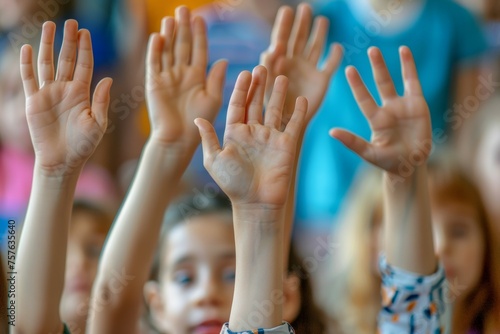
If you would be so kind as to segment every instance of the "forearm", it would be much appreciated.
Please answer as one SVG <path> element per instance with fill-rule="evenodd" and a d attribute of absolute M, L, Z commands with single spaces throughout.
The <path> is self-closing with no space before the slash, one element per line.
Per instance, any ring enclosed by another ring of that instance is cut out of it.
<path fill-rule="evenodd" d="M 298 139 L 297 144 L 296 153 L 294 163 L 292 170 L 292 178 L 290 184 L 286 205 L 284 222 L 285 220 L 284 229 L 284 250 L 283 254 L 284 260 L 284 270 L 288 269 L 288 260 L 292 239 L 293 226 L 295 218 L 296 187 L 299 167 L 300 155 L 302 147 L 304 137 L 305 133 L 305 128 L 301 133 Z"/>
<path fill-rule="evenodd" d="M 100 296 L 107 295 L 110 301 L 103 310 L 96 308 L 91 325 L 91 331 L 117 330 L 120 325 L 120 332 L 132 331 L 137 323 L 140 315 L 143 292 L 143 287 L 149 276 L 150 268 L 158 242 L 165 211 L 179 181 L 185 167 L 180 165 L 178 153 L 150 140 L 146 145 L 143 151 L 136 174 L 122 207 L 115 221 L 104 250 L 93 295 L 93 300 L 99 300 Z M 121 278 L 117 282 L 117 274 Z"/>
<path fill-rule="evenodd" d="M 77 172 L 70 176 L 51 176 L 44 173 L 35 165 L 32 190 L 21 239 L 19 245 L 17 273 L 18 297 L 16 302 L 18 311 L 17 327 L 20 332 L 34 333 L 48 332 L 55 333 L 62 329 L 59 313 L 59 306 L 64 284 L 68 230 L 72 207 L 74 193 L 79 173 Z"/>
<path fill-rule="evenodd" d="M 429 275 L 435 272 L 437 264 L 433 246 L 433 237 L 430 213 L 430 206 L 427 182 L 427 170 L 426 165 L 415 167 L 414 173 L 406 178 L 388 173 L 384 173 L 384 199 L 385 221 L 385 251 L 388 263 L 393 266 L 415 273 L 423 275 Z"/>
<path fill-rule="evenodd" d="M 282 285 L 283 271 L 283 238 L 284 232 L 282 222 L 284 214 L 284 209 L 259 206 L 248 207 L 234 206 L 233 211 L 236 246 L 236 277 L 234 297 L 229 324 L 229 328 L 233 331 L 240 331 L 255 328 L 271 328 L 282 324 L 282 315 L 283 289 Z M 267 308 L 266 313 L 262 311 L 263 307 Z M 256 313 L 260 317 L 253 317 Z M 263 320 L 256 323 L 256 319 Z"/>

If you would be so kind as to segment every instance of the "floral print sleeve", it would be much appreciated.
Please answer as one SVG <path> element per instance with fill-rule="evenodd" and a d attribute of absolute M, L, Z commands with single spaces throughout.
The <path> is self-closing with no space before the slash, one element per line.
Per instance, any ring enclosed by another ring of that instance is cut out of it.
<path fill-rule="evenodd" d="M 378 333 L 381 334 L 441 334 L 446 333 L 443 325 L 444 321 L 444 314 L 445 306 L 443 294 L 445 283 L 445 276 L 443 268 L 440 266 L 437 272 L 429 276 L 421 276 L 389 265 L 386 260 L 385 256 L 380 256 L 379 267 L 382 279 L 382 285 L 381 289 L 382 297 L 382 307 L 378 317 Z"/>
<path fill-rule="evenodd" d="M 229 325 L 228 323 L 224 324 L 224 325 L 221 331 L 221 334 L 293 334 L 295 333 L 291 325 L 285 322 L 282 325 L 271 329 L 259 329 L 249 330 L 238 332 L 234 332 L 230 330 L 228 326 Z"/>

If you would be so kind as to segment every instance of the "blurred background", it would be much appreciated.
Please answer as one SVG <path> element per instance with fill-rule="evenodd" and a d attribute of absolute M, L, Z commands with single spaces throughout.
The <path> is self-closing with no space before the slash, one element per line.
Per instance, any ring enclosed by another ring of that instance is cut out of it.
<path fill-rule="evenodd" d="M 339 125 L 369 138 L 369 129 L 352 97 L 343 74 L 343 69 L 350 64 L 358 67 L 363 77 L 370 76 L 366 51 L 371 44 L 382 48 L 393 77 L 399 78 L 398 46 L 406 43 L 414 52 L 425 95 L 430 105 L 436 146 L 456 153 L 480 189 L 491 216 L 499 223 L 500 156 L 499 119 L 500 105 L 496 98 L 500 85 L 500 0 L 411 0 L 391 1 L 398 6 L 388 7 L 389 0 L 316 0 L 311 2 L 316 14 L 327 16 L 331 21 L 328 43 L 339 42 L 343 44 L 346 54 L 340 69 L 333 79 L 322 108 L 311 125 L 305 140 L 299 173 L 294 241 L 301 257 L 308 260 L 309 272 L 318 288 L 328 279 L 323 265 L 342 248 L 338 236 L 351 196 L 352 186 L 366 169 L 364 164 L 328 136 L 328 129 Z M 95 60 L 94 82 L 107 75 L 114 78 L 109 116 L 109 127 L 103 141 L 83 173 L 78 185 L 76 198 L 97 204 L 111 215 L 115 214 L 129 186 L 140 154 L 149 132 L 144 93 L 144 57 L 149 33 L 159 31 L 162 16 L 173 16 L 176 6 L 185 5 L 206 19 L 209 39 L 210 64 L 221 58 L 230 60 L 224 94 L 224 104 L 214 125 L 219 135 L 223 135 L 228 100 L 237 75 L 243 70 L 250 70 L 258 64 L 260 55 L 268 46 L 275 14 L 281 5 L 297 6 L 297 0 L 0 0 L 0 242 L 5 248 L 7 220 L 15 220 L 17 228 L 21 228 L 30 193 L 34 158 L 24 112 L 24 95 L 19 73 L 19 52 L 22 44 L 31 43 L 36 51 L 43 22 L 50 20 L 57 23 L 56 51 L 61 44 L 63 21 L 69 18 L 77 19 L 81 27 L 91 30 Z M 201 150 L 197 151 L 178 194 L 193 194 L 211 191 L 217 187 L 203 168 Z M 481 112 L 485 104 L 491 111 L 485 122 Z M 373 81 L 367 80 L 367 85 L 377 99 Z M 396 80 L 397 89 L 401 93 L 402 83 Z M 361 237 L 352 242 L 363 242 Z M 359 210 L 370 210 L 361 206 Z"/>

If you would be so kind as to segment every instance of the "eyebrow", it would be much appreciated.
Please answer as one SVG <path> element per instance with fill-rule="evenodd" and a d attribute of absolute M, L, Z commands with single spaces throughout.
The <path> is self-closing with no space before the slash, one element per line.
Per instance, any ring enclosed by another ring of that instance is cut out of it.
<path fill-rule="evenodd" d="M 196 258 L 194 256 L 190 255 L 185 255 L 180 257 L 173 262 L 172 267 L 176 267 L 194 262 L 195 262 Z M 235 258 L 236 254 L 234 250 L 229 250 L 231 251 L 224 251 L 219 254 L 217 254 L 217 259 L 220 260 L 230 260 Z"/>

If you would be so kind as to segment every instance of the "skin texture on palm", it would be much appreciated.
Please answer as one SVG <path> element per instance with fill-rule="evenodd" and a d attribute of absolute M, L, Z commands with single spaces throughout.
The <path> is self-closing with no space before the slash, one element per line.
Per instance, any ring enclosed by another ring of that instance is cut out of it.
<path fill-rule="evenodd" d="M 270 328 L 280 325 L 282 321 L 282 301 L 272 300 L 272 296 L 283 292 L 283 269 L 284 215 L 296 152 L 298 138 L 303 130 L 307 108 L 307 101 L 303 96 L 297 99 L 294 112 L 285 129 L 281 132 L 281 120 L 289 80 L 282 75 L 277 78 L 263 119 L 264 95 L 267 72 L 263 66 L 257 66 L 252 73 L 242 72 L 238 78 L 230 101 L 223 144 L 221 148 L 213 126 L 205 119 L 195 119 L 201 135 L 205 167 L 233 204 L 233 217 L 236 245 L 236 277 L 234 297 L 229 324 L 229 328 L 234 331 L 248 330 L 252 328 Z M 263 303 L 272 303 L 271 311 L 266 314 L 261 321 L 253 322 L 248 318 Z"/>
<path fill-rule="evenodd" d="M 28 44 L 21 49 L 21 75 L 26 98 L 26 111 L 29 129 L 35 151 L 35 166 L 32 190 L 24 225 L 23 235 L 19 246 L 17 271 L 21 273 L 17 282 L 18 297 L 17 302 L 18 307 L 16 332 L 62 332 L 62 324 L 59 309 L 64 282 L 68 228 L 76 183 L 83 166 L 98 145 L 106 129 L 111 79 L 107 78 L 100 81 L 95 90 L 92 103 L 90 101 L 90 87 L 93 71 L 93 57 L 89 31 L 79 29 L 75 20 L 68 20 L 65 25 L 63 42 L 58 63 L 57 74 L 54 73 L 53 47 L 54 43 L 55 24 L 47 21 L 43 27 L 38 60 L 38 81 L 35 74 L 32 58 L 32 48 Z"/>
<path fill-rule="evenodd" d="M 212 121 L 220 108 L 225 74 L 226 62 L 220 62 L 213 66 L 209 74 L 205 75 L 207 60 L 207 45 L 205 23 L 199 18 L 192 18 L 187 7 L 178 7 L 175 18 L 168 17 L 163 20 L 160 33 L 151 34 L 146 59 L 146 97 L 151 125 L 151 134 L 144 148 L 135 177 L 121 210 L 117 218 L 104 250 L 93 297 L 96 303 L 103 294 L 110 297 L 105 309 L 97 306 L 92 309 L 91 332 L 108 332 L 135 333 L 139 322 L 143 297 L 143 287 L 147 280 L 160 233 L 164 213 L 176 190 L 176 186 L 190 161 L 194 152 L 200 141 L 199 134 L 193 122 L 196 117 L 204 117 Z M 122 273 L 131 280 L 118 292 L 114 292 L 115 272 Z"/>
<path fill-rule="evenodd" d="M 398 96 L 380 51 L 376 48 L 371 48 L 368 52 L 376 84 L 382 100 L 382 106 L 378 106 L 362 81 L 357 71 L 351 67 L 346 68 L 346 75 L 357 103 L 368 121 L 372 132 L 372 137 L 370 142 L 343 129 L 334 129 L 330 131 L 331 136 L 339 140 L 346 146 L 365 160 L 384 170 L 384 180 L 385 244 L 384 251 L 390 264 L 409 271 L 425 275 L 429 275 L 435 271 L 437 263 L 434 253 L 432 230 L 430 220 L 430 211 L 429 196 L 427 187 L 426 162 L 432 147 L 432 138 L 429 111 L 423 95 L 412 54 L 407 47 L 400 47 L 400 53 L 405 91 L 404 96 Z M 409 173 L 406 167 L 410 166 Z"/>

